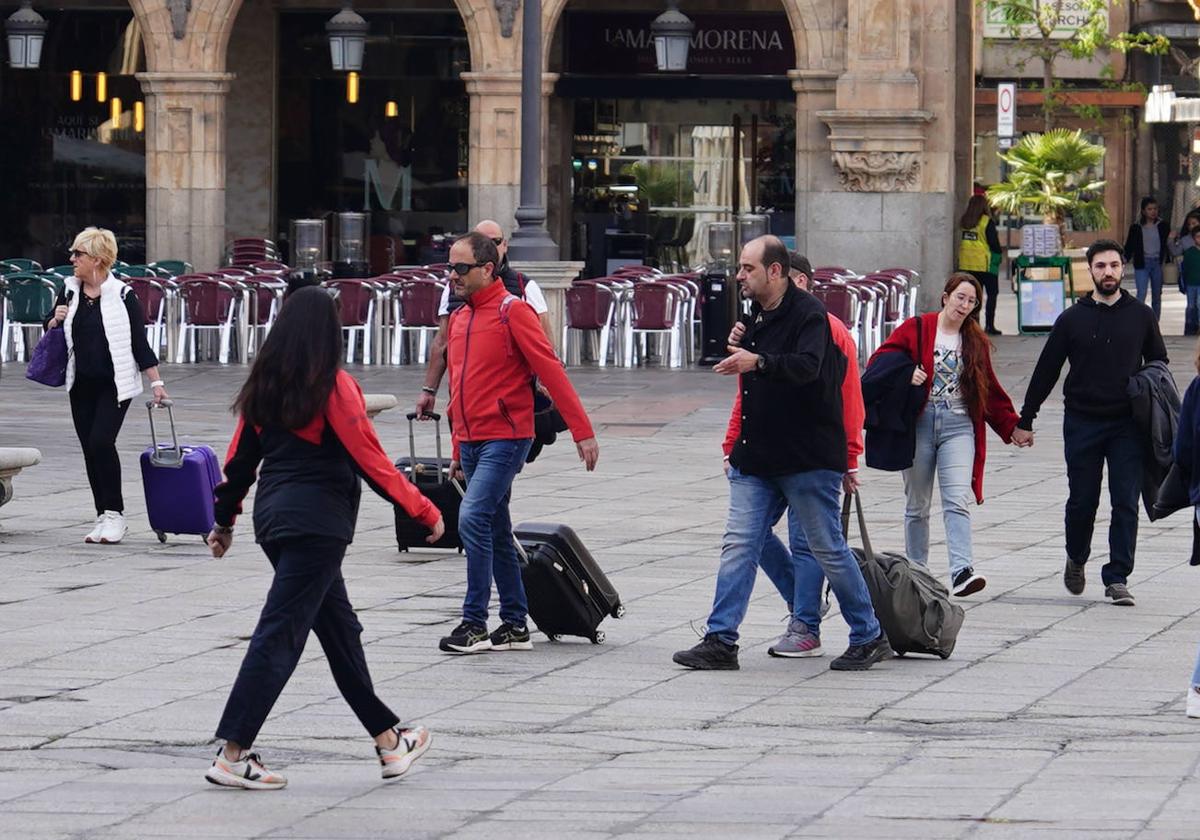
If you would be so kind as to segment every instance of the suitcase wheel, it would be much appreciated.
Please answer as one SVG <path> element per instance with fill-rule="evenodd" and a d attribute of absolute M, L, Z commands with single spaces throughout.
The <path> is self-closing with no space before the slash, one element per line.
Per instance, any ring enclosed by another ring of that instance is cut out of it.
<path fill-rule="evenodd" d="M 562 635 L 560 634 L 547 633 L 547 638 L 552 642 L 562 642 Z"/>
<path fill-rule="evenodd" d="M 606 637 L 605 632 L 597 630 L 591 637 L 591 642 L 594 644 L 601 644 L 605 641 Z"/>
<path fill-rule="evenodd" d="M 612 610 L 612 616 L 617 619 L 623 618 L 626 613 L 626 610 L 623 604 L 619 604 Z"/>
<path fill-rule="evenodd" d="M 160 530 L 155 530 L 155 533 L 160 543 L 166 543 L 167 539 L 167 535 L 164 531 Z"/>

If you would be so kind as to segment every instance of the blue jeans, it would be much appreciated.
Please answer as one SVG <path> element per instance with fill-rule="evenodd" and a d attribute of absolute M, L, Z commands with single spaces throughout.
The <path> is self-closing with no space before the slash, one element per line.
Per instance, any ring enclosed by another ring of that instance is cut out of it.
<path fill-rule="evenodd" d="M 1194 335 L 1200 332 L 1200 285 L 1187 285 L 1186 290 L 1185 335 Z"/>
<path fill-rule="evenodd" d="M 1163 281 L 1163 268 L 1160 258 L 1146 259 L 1146 267 L 1141 269 L 1135 269 L 1135 281 L 1137 298 L 1139 302 L 1145 302 L 1146 295 L 1148 286 L 1152 293 L 1152 308 L 1156 318 L 1160 318 Z"/>
<path fill-rule="evenodd" d="M 909 561 L 928 567 L 929 549 L 929 519 L 935 474 L 940 492 L 951 578 L 961 570 L 972 566 L 973 558 L 970 522 L 970 505 L 974 500 L 971 482 L 975 450 L 973 425 L 969 415 L 956 413 L 943 404 L 929 403 L 918 419 L 914 465 L 902 473 L 906 497 L 905 518 L 905 535 L 906 553 Z"/>
<path fill-rule="evenodd" d="M 528 610 L 518 559 L 514 545 L 509 507 L 512 483 L 522 467 L 531 444 L 531 439 L 461 442 L 460 459 L 468 483 L 459 514 L 459 531 L 467 558 L 467 589 L 463 607 L 463 620 L 486 627 L 493 576 L 499 597 L 501 620 L 515 626 L 524 626 Z"/>
<path fill-rule="evenodd" d="M 1068 410 L 1064 417 L 1063 435 L 1069 494 L 1065 509 L 1066 554 L 1070 560 L 1082 564 L 1089 558 L 1096 514 L 1099 505 L 1103 468 L 1107 462 L 1109 491 L 1112 508 L 1109 530 L 1109 560 L 1102 569 L 1103 584 L 1125 583 L 1133 570 L 1138 526 L 1138 507 L 1142 478 L 1142 440 L 1132 417 L 1098 417 Z"/>
<path fill-rule="evenodd" d="M 1194 686 L 1200 686 L 1200 654 L 1198 656 L 1191 683 Z M 1200 506 L 1195 507 L 1195 516 L 1198 522 L 1200 522 Z"/>
<path fill-rule="evenodd" d="M 790 550 L 772 531 L 768 532 L 759 562 L 760 566 L 785 601 L 791 618 L 801 621 L 815 634 L 819 635 L 821 592 L 825 577 L 820 565 L 812 554 L 799 522 L 789 513 L 789 540 L 794 548 Z M 777 512 L 771 516 L 772 527 L 786 510 L 786 503 L 781 499 L 778 503 Z"/>
<path fill-rule="evenodd" d="M 878 638 L 881 632 L 863 576 L 841 530 L 839 499 L 842 474 L 825 469 L 771 477 L 749 476 L 730 466 L 730 506 L 713 606 L 708 622 L 708 632 L 730 644 L 737 642 L 739 625 L 745 616 L 758 568 L 773 522 L 779 518 L 781 503 L 789 508 L 790 549 L 793 558 L 807 550 L 828 578 L 850 629 L 850 644 L 864 644 Z M 796 604 L 819 603 L 821 578 L 810 574 L 798 565 L 794 566 Z M 819 633 L 820 614 L 815 610 L 803 620 L 813 633 Z"/>

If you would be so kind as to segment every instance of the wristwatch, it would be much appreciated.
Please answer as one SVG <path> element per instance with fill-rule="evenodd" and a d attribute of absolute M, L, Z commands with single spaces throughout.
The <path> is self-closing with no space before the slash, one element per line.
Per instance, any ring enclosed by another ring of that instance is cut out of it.
<path fill-rule="evenodd" d="M 765 371 L 766 367 L 767 360 L 765 354 L 759 354 L 756 363 L 756 369 L 759 373 Z"/>

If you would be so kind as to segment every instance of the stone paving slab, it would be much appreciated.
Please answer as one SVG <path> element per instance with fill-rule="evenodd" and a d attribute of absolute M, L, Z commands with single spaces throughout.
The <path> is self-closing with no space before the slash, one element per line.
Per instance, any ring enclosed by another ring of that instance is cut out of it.
<path fill-rule="evenodd" d="M 831 673 L 827 660 L 773 660 L 765 649 L 783 628 L 784 606 L 762 575 L 744 625 L 739 673 L 689 673 L 671 664 L 670 653 L 692 644 L 710 605 L 728 498 L 718 450 L 733 384 L 705 371 L 572 371 L 602 440 L 600 470 L 584 474 L 569 443 L 549 448 L 516 482 L 513 518 L 564 521 L 577 529 L 621 591 L 628 616 L 605 624 L 607 643 L 537 641 L 533 652 L 454 659 L 437 654 L 436 640 L 456 623 L 465 581 L 463 557 L 435 551 L 395 552 L 389 507 L 368 493 L 344 570 L 378 689 L 403 717 L 430 725 L 435 746 L 405 780 L 381 783 L 369 741 L 337 694 L 317 644 L 311 644 L 256 745 L 291 781 L 284 792 L 257 795 L 214 789 L 200 778 L 215 748 L 211 736 L 269 582 L 269 567 L 242 524 L 230 555 L 214 561 L 194 536 L 159 544 L 147 526 L 136 460 L 148 437 L 143 413 L 133 409 L 120 439 L 131 534 L 119 547 L 85 547 L 90 500 L 63 393 L 26 383 L 20 365 L 7 364 L 0 375 L 0 446 L 36 446 L 45 460 L 15 479 L 16 498 L 0 514 L 0 838 L 496 838 L 787 838 L 1200 837 L 1200 722 L 1185 719 L 1182 705 L 1196 651 L 1197 611 L 1186 516 L 1142 524 L 1132 610 L 1103 604 L 1096 564 L 1082 598 L 1062 590 L 1062 406 L 1057 392 L 1042 411 L 1035 448 L 1019 452 L 990 437 L 984 505 L 973 510 L 976 564 L 990 585 L 970 600 L 959 645 L 949 661 L 907 656 L 860 675 Z M 224 450 L 234 423 L 225 410 L 246 369 L 200 365 L 165 367 L 185 438 Z M 419 390 L 419 370 L 355 368 L 366 391 L 397 394 L 402 407 L 376 419 L 383 445 L 397 457 L 409 448 L 402 411 Z M 863 495 L 873 540 L 881 549 L 903 548 L 900 476 L 867 470 Z M 997 374 L 1019 403 L 1042 338 L 1007 336 L 997 340 Z M 1179 386 L 1191 381 L 1192 342 L 1168 340 Z M 847 634 L 835 607 L 822 633 L 828 650 L 841 650 Z M 945 553 L 940 517 L 932 520 L 934 571 L 944 575 Z M 1103 561 L 1108 514 L 1101 508 L 1092 558 Z"/>

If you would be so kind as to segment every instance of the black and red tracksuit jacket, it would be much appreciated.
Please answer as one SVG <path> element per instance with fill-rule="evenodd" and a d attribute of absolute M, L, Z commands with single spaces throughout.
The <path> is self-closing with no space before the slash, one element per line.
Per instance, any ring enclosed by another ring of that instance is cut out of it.
<path fill-rule="evenodd" d="M 262 543 L 308 536 L 319 536 L 352 542 L 361 494 L 360 476 L 379 496 L 402 507 L 410 516 L 431 528 L 440 517 L 440 511 L 400 473 L 386 455 L 367 416 L 362 391 L 352 376 L 340 370 L 324 410 L 302 428 L 290 430 L 248 425 L 240 418 L 228 451 L 224 469 L 226 480 L 215 489 L 215 518 L 218 525 L 232 526 L 251 485 L 258 482 L 253 514 L 256 541 Z"/>

